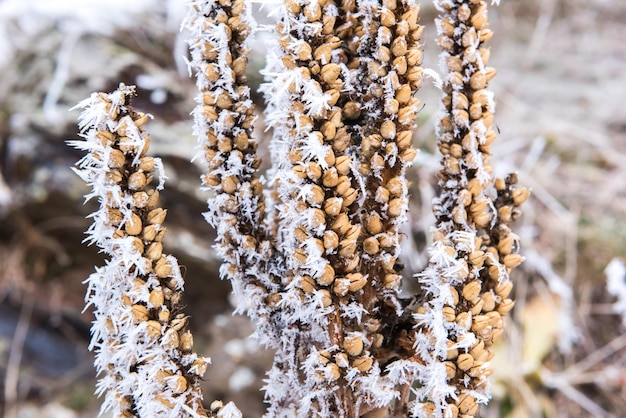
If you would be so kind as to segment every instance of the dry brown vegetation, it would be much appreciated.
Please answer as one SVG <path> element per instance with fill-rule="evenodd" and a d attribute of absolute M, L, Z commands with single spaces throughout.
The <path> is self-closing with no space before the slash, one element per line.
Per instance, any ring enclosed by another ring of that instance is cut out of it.
<path fill-rule="evenodd" d="M 0 344 L 0 385 L 6 416 L 93 417 L 100 403 L 92 396 L 94 381 L 91 354 L 86 351 L 91 314 L 81 314 L 85 289 L 81 283 L 102 260 L 96 249 L 80 245 L 89 222 L 83 217 L 94 208 L 82 206 L 83 184 L 68 169 L 80 155 L 69 150 L 64 141 L 75 137 L 75 117 L 66 110 L 90 92 L 113 90 L 119 80 L 140 85 L 136 107 L 159 117 L 151 124 L 152 152 L 163 158 L 169 178 L 161 203 L 168 208 L 169 249 L 185 268 L 186 288 L 185 298 L 198 350 L 214 358 L 206 384 L 206 397 L 234 400 L 247 417 L 261 416 L 261 380 L 271 357 L 246 338 L 252 329 L 244 317 L 230 317 L 229 284 L 217 279 L 217 261 L 211 251 L 214 235 L 201 217 L 205 198 L 198 190 L 199 169 L 189 163 L 195 144 L 188 115 L 193 106 L 194 83 L 176 61 L 180 54 L 177 16 L 159 10 L 135 16 L 135 25 L 104 34 L 88 33 L 72 40 L 67 28 L 77 23 L 67 19 L 59 24 L 45 17 L 39 32 L 28 32 L 18 19 L 0 15 L 5 37 L 15 49 L 6 53 L 0 73 Z M 613 257 L 626 257 L 626 112 L 623 100 L 626 95 L 626 4 L 616 0 L 571 1 L 505 0 L 489 14 L 494 36 L 490 63 L 499 70 L 491 85 L 497 96 L 497 125 L 502 130 L 491 160 L 497 174 L 517 170 L 521 182 L 534 190 L 518 228 L 527 261 L 514 274 L 517 301 L 496 356 L 493 401 L 481 414 L 486 417 L 625 417 L 626 413 L 626 340 L 620 328 L 621 319 L 612 313 L 613 299 L 607 294 L 603 270 Z M 437 163 L 433 128 L 438 108 L 438 90 L 426 87 L 418 93 L 424 103 L 416 139 L 421 152 L 409 175 L 412 179 L 411 228 L 404 230 L 405 277 L 422 269 L 432 216 L 430 207 Z M 421 21 L 428 29 L 424 39 L 432 39 L 434 9 L 426 2 Z M 437 46 L 431 41 L 425 45 L 425 67 L 437 68 Z M 567 350 L 568 331 L 576 331 L 577 338 Z M 264 66 L 255 60 L 249 71 Z"/>

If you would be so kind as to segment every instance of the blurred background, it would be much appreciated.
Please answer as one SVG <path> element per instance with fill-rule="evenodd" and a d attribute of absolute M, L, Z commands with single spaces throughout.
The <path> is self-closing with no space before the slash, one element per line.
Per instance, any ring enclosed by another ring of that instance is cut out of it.
<path fill-rule="evenodd" d="M 178 258 L 186 279 L 185 301 L 198 351 L 214 360 L 206 376 L 205 400 L 235 401 L 246 417 L 261 417 L 263 410 L 262 379 L 273 357 L 248 337 L 253 330 L 246 318 L 231 315 L 230 284 L 219 280 L 211 246 L 215 235 L 201 217 L 208 196 L 198 188 L 201 168 L 191 162 L 196 144 L 189 115 L 196 90 L 185 65 L 185 33 L 178 30 L 186 12 L 186 2 L 178 0 L 0 0 L 0 408 L 8 418 L 72 418 L 97 416 L 100 402 L 94 395 L 95 375 L 88 347 L 91 312 L 83 312 L 86 277 L 104 260 L 95 248 L 81 244 L 93 204 L 82 205 L 86 187 L 69 168 L 82 156 L 64 143 L 76 137 L 78 112 L 67 110 L 94 91 L 113 91 L 120 82 L 139 86 L 135 107 L 156 117 L 147 127 L 152 137 L 151 154 L 163 158 L 168 179 L 161 203 L 168 211 L 166 249 Z M 498 107 L 496 121 L 501 133 L 493 149 L 492 165 L 499 176 L 516 170 L 522 183 L 534 191 L 515 230 L 520 236 L 526 261 L 514 274 L 516 304 L 494 361 L 493 400 L 481 413 L 483 417 L 626 417 L 626 270 L 623 263 L 626 249 L 626 3 L 618 0 L 506 0 L 490 10 L 490 23 L 494 33 L 490 65 L 499 71 L 492 84 Z M 410 171 L 412 207 L 403 245 L 407 291 L 411 289 L 411 275 L 423 269 L 433 218 L 430 208 L 438 165 L 434 136 L 439 94 L 428 79 L 419 95 L 423 103 L 414 140 L 421 152 Z M 432 2 L 423 2 L 421 23 L 425 25 L 425 67 L 438 69 Z M 249 67 L 249 80 L 257 88 L 268 32 L 257 34 Z M 260 117 L 257 129 L 261 156 L 267 158 L 267 137 Z M 262 22 L 272 7 L 256 5 L 255 13 Z M 254 97 L 261 112 L 262 97 Z"/>

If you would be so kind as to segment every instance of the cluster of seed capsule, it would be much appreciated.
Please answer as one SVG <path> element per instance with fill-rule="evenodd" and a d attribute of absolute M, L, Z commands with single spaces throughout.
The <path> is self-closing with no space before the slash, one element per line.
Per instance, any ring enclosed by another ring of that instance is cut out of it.
<path fill-rule="evenodd" d="M 323 382 L 336 382 L 356 370 L 360 374 L 378 373 L 378 366 L 372 352 L 384 343 L 379 306 L 385 304 L 384 299 L 395 299 L 400 280 L 395 268 L 398 251 L 398 226 L 404 217 L 407 205 L 405 166 L 414 159 L 416 152 L 411 146 L 412 128 L 419 103 L 412 96 L 421 83 L 421 51 L 418 44 L 422 29 L 417 23 L 418 7 L 409 2 L 384 1 L 379 7 L 360 5 L 352 1 L 335 2 L 328 0 L 305 2 L 289 0 L 285 4 L 285 16 L 277 27 L 281 55 L 278 70 L 286 76 L 287 100 L 276 99 L 281 86 L 270 91 L 270 100 L 281 100 L 274 107 L 285 116 L 278 131 L 281 142 L 290 137 L 290 143 L 281 149 L 288 155 L 288 163 L 279 162 L 280 168 L 276 182 L 284 224 L 279 223 L 279 235 L 286 236 L 284 248 L 291 263 L 289 276 L 296 281 L 299 293 L 296 297 L 306 304 L 317 304 L 329 314 L 324 317 L 327 339 L 315 342 L 321 348 L 316 379 Z M 365 312 L 359 320 L 341 314 L 343 307 L 357 304 Z M 342 390 L 360 391 L 360 387 L 341 384 Z M 353 395 L 340 394 L 342 399 L 352 399 Z M 286 297 L 277 295 L 276 302 Z M 369 324 L 363 332 L 363 322 Z"/>
<path fill-rule="evenodd" d="M 209 210 L 205 215 L 207 222 L 217 230 L 217 253 L 223 261 L 220 274 L 230 280 L 235 294 L 242 298 L 238 309 L 245 312 L 256 321 L 257 335 L 263 336 L 261 343 L 273 347 L 277 343 L 282 324 L 275 317 L 277 297 L 276 285 L 270 274 L 269 264 L 279 263 L 278 256 L 268 238 L 273 228 L 267 229 L 265 219 L 266 210 L 262 183 L 256 174 L 261 162 L 256 155 L 257 143 L 253 137 L 255 114 L 246 75 L 249 51 L 247 41 L 253 28 L 247 2 L 243 0 L 197 0 L 192 2 L 185 27 L 191 31 L 189 45 L 191 57 L 190 66 L 196 76 L 199 93 L 194 113 L 196 134 L 202 150 L 200 156 L 207 164 L 207 172 L 202 178 L 203 185 L 213 193 L 207 202 Z M 210 409 L 220 417 L 224 411 L 215 401 Z"/>
<path fill-rule="evenodd" d="M 146 155 L 151 139 L 141 129 L 150 116 L 134 111 L 129 104 L 135 88 L 122 85 L 115 93 L 95 93 L 86 105 L 85 116 L 89 117 L 91 111 L 100 113 L 85 135 L 86 141 L 76 141 L 75 146 L 92 151 L 79 162 L 77 172 L 93 186 L 95 195 L 99 195 L 101 207 L 94 215 L 96 223 L 90 231 L 91 237 L 112 259 L 91 279 L 89 301 L 96 306 L 92 346 L 97 347 L 96 364 L 101 374 L 100 390 L 108 390 L 107 397 L 122 417 L 148 416 L 147 411 L 179 411 L 184 416 L 183 405 L 192 409 L 197 416 L 206 416 L 202 407 L 198 380 L 206 372 L 207 360 L 193 353 L 193 337 L 186 327 L 187 320 L 180 307 L 182 280 L 175 258 L 163 253 L 164 223 L 166 211 L 158 206 L 158 192 L 152 184 L 156 160 Z M 134 394 L 149 388 L 154 397 L 147 401 Z M 135 383 L 129 387 L 129 380 Z"/>
<path fill-rule="evenodd" d="M 490 146 L 496 138 L 493 95 L 487 88 L 489 82 L 495 75 L 495 69 L 488 67 L 489 49 L 483 45 L 493 36 L 487 25 L 487 3 L 479 0 L 442 0 L 435 3 L 441 13 L 437 22 L 439 35 L 438 42 L 443 51 L 443 61 L 447 76 L 444 82 L 443 116 L 439 128 L 439 148 L 442 154 L 442 168 L 438 175 L 442 194 L 435 207 L 438 228 L 433 239 L 441 243 L 443 249 L 456 263 L 455 277 L 450 289 L 452 301 L 443 307 L 443 320 L 449 330 L 445 363 L 448 383 L 456 388 L 457 400 L 449 399 L 448 414 L 467 418 L 475 416 L 488 386 L 487 378 L 492 372 L 488 364 L 494 355 L 492 347 L 495 340 L 503 331 L 503 318 L 513 306 L 513 301 L 509 298 L 512 287 L 508 273 L 524 260 L 518 253 L 518 242 L 508 225 L 520 215 L 519 207 L 529 195 L 528 189 L 516 186 L 516 176 L 493 181 L 489 164 Z M 473 341 L 469 347 L 461 341 Z"/>
<path fill-rule="evenodd" d="M 261 280 L 262 274 L 251 274 L 251 267 L 260 265 L 270 257 L 260 256 L 259 249 L 264 241 L 263 218 L 265 210 L 263 187 L 256 174 L 260 161 L 256 156 L 257 144 L 252 137 L 254 118 L 254 106 L 250 98 L 250 89 L 247 83 L 246 70 L 249 51 L 246 42 L 251 32 L 251 25 L 245 0 L 200 0 L 192 3 L 186 26 L 193 33 L 189 42 L 192 59 L 190 65 L 196 74 L 199 93 L 197 100 L 198 105 L 194 111 L 196 133 L 202 149 L 201 157 L 206 161 L 207 170 L 202 179 L 203 185 L 214 193 L 208 200 L 207 221 L 216 229 L 219 243 L 217 247 L 219 254 L 227 264 L 222 270 L 228 278 L 232 280 L 234 289 L 241 289 L 252 282 L 259 287 L 271 285 Z"/>
<path fill-rule="evenodd" d="M 364 227 L 362 238 L 363 259 L 361 269 L 364 274 L 374 279 L 370 283 L 376 297 L 362 301 L 369 312 L 376 312 L 386 305 L 387 312 L 394 311 L 401 279 L 397 265 L 399 253 L 399 226 L 404 222 L 408 204 L 406 168 L 415 158 L 417 152 L 412 146 L 412 135 L 420 100 L 412 97 L 421 85 L 423 74 L 421 66 L 422 51 L 419 43 L 423 29 L 419 23 L 419 6 L 410 1 L 384 0 L 378 9 L 368 11 L 374 18 L 356 26 L 354 41 L 349 45 L 355 52 L 354 60 L 359 62 L 358 68 L 362 75 L 356 78 L 363 81 L 354 87 L 363 109 L 362 116 L 355 127 L 361 140 L 359 147 L 359 174 L 363 176 L 365 187 L 365 200 L 358 214 Z M 394 340 L 384 341 L 381 331 L 395 320 L 395 314 L 382 315 L 379 329 L 367 333 L 375 353 L 382 345 L 389 346 L 396 344 Z"/>
<path fill-rule="evenodd" d="M 360 194 L 352 172 L 358 161 L 353 152 L 355 131 L 351 128 L 361 116 L 361 104 L 346 97 L 345 91 L 350 72 L 342 26 L 347 26 L 352 18 L 343 6 L 332 1 L 302 2 L 289 0 L 285 4 L 285 15 L 277 28 L 281 56 L 280 71 L 294 81 L 287 85 L 288 97 L 278 110 L 287 115 L 282 130 L 291 141 L 283 149 L 287 157 L 280 170 L 277 187 L 280 208 L 285 220 L 278 223 L 278 234 L 287 237 L 283 250 L 289 261 L 289 279 L 298 284 L 292 291 L 288 284 L 283 297 L 289 297 L 293 292 L 304 308 L 296 307 L 293 325 L 299 324 L 301 331 L 293 351 L 287 350 L 284 354 L 295 356 L 294 360 L 282 363 L 300 369 L 304 359 L 298 352 L 335 347 L 319 355 L 317 366 L 311 375 L 303 376 L 302 393 L 293 392 L 292 404 L 296 404 L 310 392 L 327 393 L 313 401 L 309 411 L 299 410 L 302 416 L 324 412 L 339 416 L 355 406 L 341 403 L 356 397 L 348 393 L 359 389 L 339 382 L 351 370 L 358 374 L 370 372 L 374 362 L 361 337 L 350 338 L 340 315 L 341 306 L 357 300 L 367 282 L 366 276 L 360 271 L 361 255 L 359 248 L 363 227 L 353 213 Z M 324 101 L 323 106 L 316 106 L 317 97 Z M 322 330 L 316 332 L 316 322 Z"/>

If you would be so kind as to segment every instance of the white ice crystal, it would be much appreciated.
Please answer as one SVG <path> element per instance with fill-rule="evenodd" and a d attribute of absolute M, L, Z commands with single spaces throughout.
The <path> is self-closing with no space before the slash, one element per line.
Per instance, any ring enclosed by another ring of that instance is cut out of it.
<path fill-rule="evenodd" d="M 615 313 L 622 316 L 622 323 L 625 328 L 626 326 L 626 268 L 622 260 L 614 257 L 604 270 L 607 280 L 607 291 L 618 300 L 613 305 L 613 309 Z"/>

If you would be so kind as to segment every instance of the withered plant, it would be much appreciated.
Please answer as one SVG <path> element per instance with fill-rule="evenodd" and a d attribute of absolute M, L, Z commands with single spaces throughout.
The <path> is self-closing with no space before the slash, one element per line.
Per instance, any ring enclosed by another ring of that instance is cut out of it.
<path fill-rule="evenodd" d="M 190 67 L 195 73 L 199 92 L 193 113 L 201 158 L 207 162 L 202 184 L 211 194 L 205 219 L 217 230 L 217 251 L 223 262 L 219 273 L 230 280 L 239 303 L 237 311 L 246 313 L 255 324 L 258 341 L 276 352 L 266 383 L 267 417 L 473 417 L 489 397 L 489 361 L 493 355 L 492 344 L 502 332 L 504 315 L 512 308 L 510 270 L 521 262 L 518 240 L 508 225 L 520 215 L 519 206 L 528 196 L 528 189 L 516 186 L 516 175 L 494 180 L 489 162 L 490 147 L 495 139 L 493 94 L 487 88 L 496 71 L 489 67 L 487 5 L 484 1 L 436 0 L 438 39 L 442 52 L 442 114 L 438 129 L 438 143 L 442 156 L 439 178 L 440 195 L 434 203 L 436 222 L 429 266 L 415 277 L 420 289 L 416 295 L 401 295 L 400 231 L 408 210 L 407 168 L 417 156 L 411 140 L 420 101 L 414 97 L 423 79 L 419 6 L 414 0 L 352 1 L 286 1 L 277 8 L 276 41 L 264 70 L 265 122 L 272 130 L 270 170 L 262 178 L 254 133 L 255 114 L 246 75 L 250 36 L 255 26 L 245 0 L 196 0 L 184 25 L 190 30 Z M 112 259 L 90 278 L 89 303 L 96 307 L 93 342 L 101 378 L 98 391 L 107 395 L 104 407 L 126 416 L 241 416 L 234 406 L 216 402 L 205 412 L 197 384 L 208 363 L 191 352 L 191 336 L 179 307 L 182 280 L 174 258 L 162 255 L 164 211 L 157 206 L 157 192 L 150 186 L 156 159 L 146 156 L 149 141 L 141 128 L 148 116 L 134 112 L 128 104 L 133 88 L 123 86 L 111 95 L 99 93 L 86 100 L 80 126 L 85 140 L 73 144 L 89 152 L 76 171 L 92 185 L 101 205 L 89 234 Z"/>

